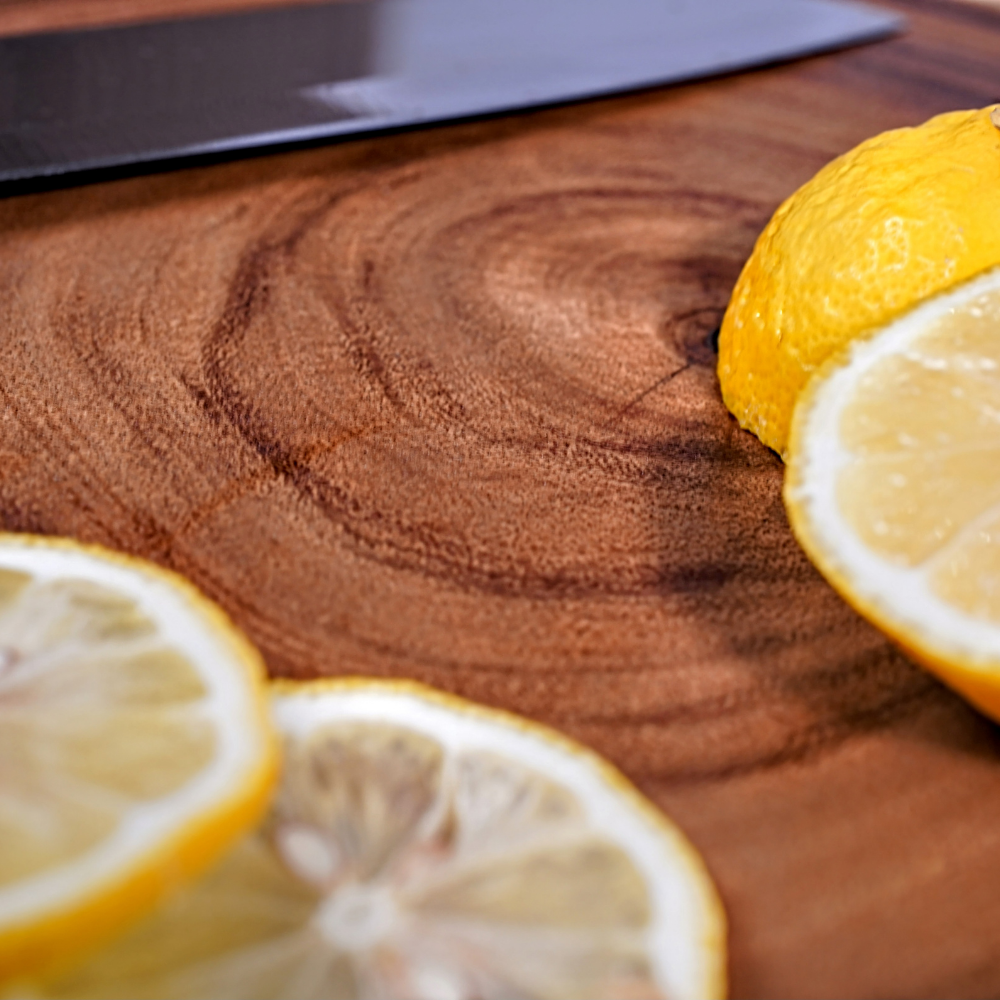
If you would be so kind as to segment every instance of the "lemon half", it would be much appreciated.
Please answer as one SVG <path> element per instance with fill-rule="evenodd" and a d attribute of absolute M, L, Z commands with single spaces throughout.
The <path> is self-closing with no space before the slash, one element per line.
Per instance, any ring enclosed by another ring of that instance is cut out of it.
<path fill-rule="evenodd" d="M 88 997 L 336 1000 L 351 997 L 444 1000 L 479 997 L 612 998 L 710 998 L 724 995 L 724 916 L 703 864 L 683 836 L 606 762 L 546 728 L 405 682 L 347 681 L 277 685 L 273 706 L 285 749 L 282 783 L 274 808 L 259 833 L 247 840 L 210 876 L 67 978 L 47 986 L 46 997 Z"/>
<path fill-rule="evenodd" d="M 0 982 L 68 958 L 99 941 L 154 902 L 166 889 L 204 869 L 261 816 L 276 771 L 276 748 L 266 710 L 263 667 L 257 654 L 220 612 L 181 578 L 140 561 L 64 540 L 0 534 Z"/>
<path fill-rule="evenodd" d="M 789 449 L 785 499 L 793 530 L 808 554 L 835 588 L 856 608 L 985 712 L 1000 720 L 1000 268 L 927 301 L 828 363 L 810 384 L 796 407 Z"/>
<path fill-rule="evenodd" d="M 1000 108 L 942 114 L 918 127 L 898 129 L 873 137 L 827 165 L 779 207 L 758 240 L 738 280 L 720 332 L 718 370 L 723 400 L 742 425 L 779 453 L 785 454 L 790 422 L 797 397 L 815 370 L 854 339 L 865 336 L 925 299 L 1000 263 Z"/>

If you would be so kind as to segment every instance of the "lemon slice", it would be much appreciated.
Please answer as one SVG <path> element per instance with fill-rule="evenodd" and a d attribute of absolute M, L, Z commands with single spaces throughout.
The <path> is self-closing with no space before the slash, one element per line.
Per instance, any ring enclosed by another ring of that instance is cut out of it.
<path fill-rule="evenodd" d="M 167 886 L 202 870 L 262 814 L 273 779 L 276 759 L 259 657 L 218 610 L 178 577 L 142 562 L 64 540 L 0 535 L 0 982 L 88 947 L 155 900 Z"/>
<path fill-rule="evenodd" d="M 995 269 L 916 308 L 822 369 L 810 384 L 795 410 L 785 497 L 793 529 L 813 561 L 851 604 L 982 709 L 1000 719 L 1000 269 Z"/>
<path fill-rule="evenodd" d="M 405 682 L 347 681 L 279 685 L 272 705 L 285 745 L 283 778 L 275 804 L 264 826 L 204 880 L 44 994 L 52 997 L 213 998 L 324 1000 L 353 997 L 442 1000 L 478 997 L 612 998 L 717 997 L 724 993 L 724 918 L 701 861 L 683 837 L 613 769 L 594 755 L 543 727 Z"/>

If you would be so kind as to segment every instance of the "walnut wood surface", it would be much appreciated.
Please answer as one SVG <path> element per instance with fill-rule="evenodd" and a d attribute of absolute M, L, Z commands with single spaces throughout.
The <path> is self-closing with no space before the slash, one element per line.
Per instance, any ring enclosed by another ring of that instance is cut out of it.
<path fill-rule="evenodd" d="M 146 20 L 221 14 L 243 10 L 289 5 L 289 0 L 0 0 L 0 36 L 6 36 L 37 32 L 133 23 Z M 298 4 L 318 3 L 326 0 L 294 0 Z M 986 0 L 999 3 L 1000 0 Z"/>
<path fill-rule="evenodd" d="M 810 567 L 790 536 L 780 500 L 781 463 L 730 419 L 720 402 L 708 338 L 757 234 L 778 202 L 831 157 L 876 131 L 1000 99 L 1000 15 L 984 8 L 910 0 L 913 32 L 900 39 L 761 72 L 578 106 L 0 202 L 0 417 L 0 518 L 7 529 L 71 535 L 140 554 L 182 572 L 220 602 L 261 647 L 274 675 L 405 675 L 548 722 L 605 753 L 682 825 L 707 859 L 731 916 L 731 992 L 738 997 L 996 996 L 1000 991 L 1000 741 L 996 730 L 910 663 L 844 605 Z"/>

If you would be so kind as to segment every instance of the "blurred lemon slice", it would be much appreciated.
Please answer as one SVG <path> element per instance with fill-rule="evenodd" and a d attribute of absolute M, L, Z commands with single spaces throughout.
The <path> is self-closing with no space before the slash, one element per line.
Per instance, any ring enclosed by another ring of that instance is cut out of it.
<path fill-rule="evenodd" d="M 724 993 L 724 916 L 701 861 L 683 837 L 614 770 L 593 754 L 542 727 L 404 682 L 322 681 L 278 684 L 272 705 L 285 745 L 283 778 L 276 802 L 266 823 L 207 878 L 71 975 L 50 986 L 46 996 L 87 997 L 333 1000 L 351 997 L 444 1000 L 479 997 L 611 998 L 716 997 Z"/>
<path fill-rule="evenodd" d="M 178 577 L 136 560 L 62 540 L 0 535 L 0 982 L 67 957 L 96 942 L 155 901 L 167 887 L 202 870 L 261 816 L 273 781 L 277 756 L 266 710 L 260 658 L 218 610 Z"/>
<path fill-rule="evenodd" d="M 793 425 L 785 497 L 794 531 L 814 562 L 845 598 L 945 681 L 995 718 L 1000 718 L 1000 268 L 920 305 L 822 368 L 797 404 Z"/>

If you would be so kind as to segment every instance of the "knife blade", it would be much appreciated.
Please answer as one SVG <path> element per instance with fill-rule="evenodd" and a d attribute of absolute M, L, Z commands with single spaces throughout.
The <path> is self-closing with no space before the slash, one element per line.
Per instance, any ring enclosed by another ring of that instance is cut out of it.
<path fill-rule="evenodd" d="M 31 179 L 81 177 L 89 172 L 333 138 L 564 102 L 725 73 L 884 37 L 904 27 L 900 16 L 847 0 L 503 0 L 360 0 L 0 39 L 0 193 Z"/>

